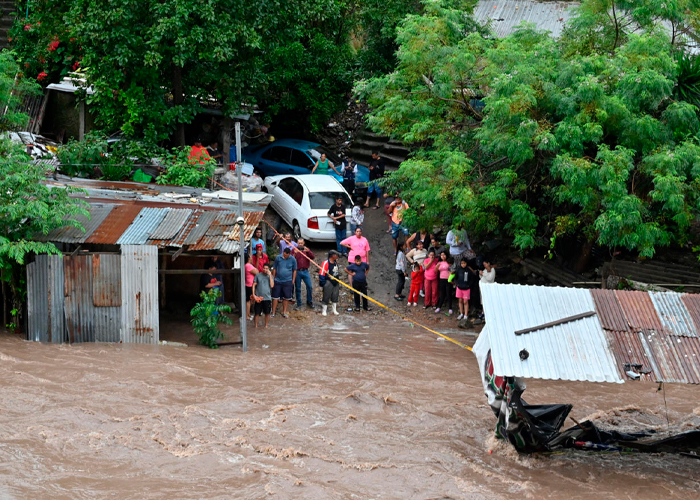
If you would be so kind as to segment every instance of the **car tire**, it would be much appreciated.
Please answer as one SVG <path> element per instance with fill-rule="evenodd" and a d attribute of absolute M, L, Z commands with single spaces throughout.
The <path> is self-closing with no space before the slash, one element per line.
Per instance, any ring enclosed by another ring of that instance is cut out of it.
<path fill-rule="evenodd" d="M 299 223 L 295 220 L 294 219 L 293 224 L 292 232 L 295 241 L 302 237 L 301 233 L 301 229 Z"/>

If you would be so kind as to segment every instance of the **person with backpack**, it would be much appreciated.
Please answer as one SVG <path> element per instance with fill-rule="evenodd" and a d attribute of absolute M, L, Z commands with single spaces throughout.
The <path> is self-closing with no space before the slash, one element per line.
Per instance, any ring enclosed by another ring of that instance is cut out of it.
<path fill-rule="evenodd" d="M 319 275 L 319 284 L 323 291 L 322 298 L 322 315 L 327 317 L 327 309 L 329 304 L 332 304 L 332 314 L 339 315 L 337 309 L 337 305 L 339 297 L 339 285 L 340 268 L 337 262 L 340 253 L 335 250 L 331 250 L 327 260 L 323 262 Z"/>

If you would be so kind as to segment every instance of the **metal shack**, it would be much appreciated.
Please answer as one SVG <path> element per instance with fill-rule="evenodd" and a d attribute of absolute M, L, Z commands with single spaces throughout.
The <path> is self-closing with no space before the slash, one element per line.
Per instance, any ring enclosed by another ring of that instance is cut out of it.
<path fill-rule="evenodd" d="M 69 180 L 47 181 L 52 188 L 79 187 L 87 190 L 75 195 L 85 199 L 90 217 L 77 217 L 86 231 L 69 226 L 38 236 L 37 240 L 54 242 L 63 255 L 39 255 L 27 266 L 28 310 L 27 340 L 56 343 L 100 342 L 158 343 L 160 339 L 160 309 L 167 304 L 167 298 L 179 292 L 189 294 L 188 301 L 196 300 L 205 260 L 219 254 L 230 289 L 234 289 L 233 270 L 238 267 L 239 229 L 231 200 L 216 201 L 212 194 L 198 190 L 183 197 L 181 193 L 170 194 L 143 184 Z M 251 193 L 244 205 L 244 238 L 247 243 L 261 221 L 270 196 L 264 193 Z M 230 294 L 229 301 L 235 301 L 237 294 Z"/>

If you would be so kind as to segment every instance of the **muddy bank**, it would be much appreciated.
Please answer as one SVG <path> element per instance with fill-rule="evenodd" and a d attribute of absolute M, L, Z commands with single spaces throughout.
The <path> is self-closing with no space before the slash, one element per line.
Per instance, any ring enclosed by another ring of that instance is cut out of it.
<path fill-rule="evenodd" d="M 250 333 L 250 352 L 244 355 L 235 347 L 212 351 L 198 347 L 93 344 L 73 345 L 45 345 L 24 342 L 6 334 L 0 337 L 0 396 L 3 400 L 0 433 L 0 498 L 250 498 L 419 498 L 511 498 L 514 494 L 529 498 L 690 498 L 700 493 L 700 481 L 695 460 L 665 455 L 570 453 L 523 457 L 491 438 L 494 419 L 483 396 L 475 358 L 467 351 L 394 321 L 379 321 L 369 325 L 348 315 L 339 320 L 328 318 L 307 329 L 278 325 Z M 628 425 L 630 421 L 662 429 L 667 425 L 663 397 L 653 386 L 639 384 L 597 385 L 537 381 L 531 383 L 525 397 L 531 402 L 573 402 L 576 420 L 592 415 L 611 426 Z M 699 388 L 669 385 L 666 389 L 670 426 L 691 428 L 700 424 Z M 471 343 L 472 337 L 463 334 L 459 339 Z"/>

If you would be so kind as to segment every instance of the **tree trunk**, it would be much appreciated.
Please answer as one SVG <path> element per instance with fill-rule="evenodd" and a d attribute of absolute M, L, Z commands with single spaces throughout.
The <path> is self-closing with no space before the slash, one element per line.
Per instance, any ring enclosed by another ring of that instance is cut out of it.
<path fill-rule="evenodd" d="M 589 265 L 592 251 L 593 241 L 586 240 L 582 246 L 576 263 L 575 270 L 577 273 L 581 273 L 586 270 Z"/>
<path fill-rule="evenodd" d="M 182 79 L 182 68 L 172 63 L 173 87 L 173 101 L 175 106 L 181 106 L 184 101 L 184 95 Z M 184 123 L 178 121 L 176 131 L 176 135 L 175 139 L 178 146 L 186 146 Z"/>

